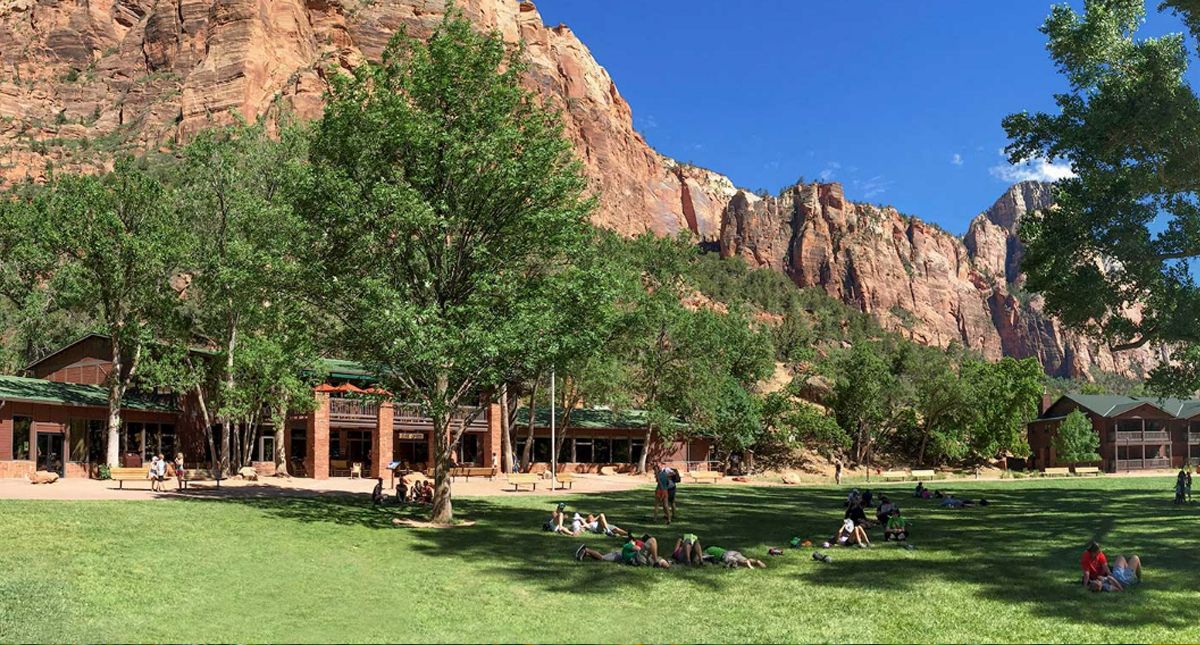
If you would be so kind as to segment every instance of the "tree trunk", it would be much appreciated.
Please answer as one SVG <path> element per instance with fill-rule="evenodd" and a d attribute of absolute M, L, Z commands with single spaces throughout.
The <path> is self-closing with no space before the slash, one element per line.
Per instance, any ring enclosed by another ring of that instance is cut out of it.
<path fill-rule="evenodd" d="M 212 429 L 212 419 L 204 394 L 203 383 L 197 383 L 196 388 L 196 395 L 204 430 L 205 439 L 209 448 L 209 468 L 215 471 L 218 467 L 219 455 L 217 451 Z"/>
<path fill-rule="evenodd" d="M 519 469 L 523 472 L 527 471 L 530 465 L 533 452 L 534 440 L 534 434 L 536 415 L 536 395 L 538 387 L 538 382 L 536 378 L 530 392 L 528 411 L 528 423 L 527 440 L 522 455 Z"/>
<path fill-rule="evenodd" d="M 223 414 L 219 417 L 222 429 L 222 444 L 221 467 L 223 474 L 230 475 L 231 455 L 236 455 L 234 441 L 235 443 L 234 430 L 231 426 L 232 422 L 228 415 Z M 235 381 L 233 373 L 234 353 L 236 347 L 238 330 L 235 322 L 230 320 L 225 350 L 224 383 L 226 392 L 231 392 L 235 385 Z"/>
<path fill-rule="evenodd" d="M 110 468 L 119 467 L 120 451 L 121 406 L 123 398 L 125 383 L 123 376 L 124 366 L 120 343 L 117 339 L 117 334 L 113 334 L 111 343 L 112 355 L 112 365 L 108 378 L 108 423 L 106 437 L 106 463 Z"/>
<path fill-rule="evenodd" d="M 501 458 L 501 471 L 505 473 L 511 472 L 513 462 L 511 428 L 508 407 L 508 388 L 507 383 L 501 385 L 500 396 L 500 405 L 502 441 Z"/>
<path fill-rule="evenodd" d="M 285 444 L 286 438 L 285 433 L 287 414 L 287 410 L 286 403 L 282 403 L 275 408 L 273 417 L 274 431 L 274 439 L 275 449 L 274 453 L 276 470 L 276 476 L 289 477 L 286 449 Z"/>
<path fill-rule="evenodd" d="M 448 378 L 445 372 L 437 374 L 435 400 L 436 403 L 433 420 L 434 444 L 434 495 L 431 513 L 431 522 L 445 524 L 453 521 L 453 514 L 450 476 L 450 462 L 452 447 L 449 435 L 449 426 L 452 416 L 447 409 L 446 402 L 448 387 Z"/>
<path fill-rule="evenodd" d="M 929 431 L 928 424 L 925 425 L 918 453 L 918 465 L 925 465 L 925 456 L 930 433 Z"/>
<path fill-rule="evenodd" d="M 638 466 L 638 474 L 644 475 L 647 471 L 647 464 L 648 454 L 651 448 L 651 444 L 653 431 L 653 427 L 648 425 L 644 437 L 644 441 L 642 453 L 640 456 Z"/>

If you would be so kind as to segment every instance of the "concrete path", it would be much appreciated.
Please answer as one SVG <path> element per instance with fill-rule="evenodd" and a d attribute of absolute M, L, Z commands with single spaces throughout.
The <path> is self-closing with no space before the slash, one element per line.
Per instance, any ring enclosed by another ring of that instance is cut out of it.
<path fill-rule="evenodd" d="M 61 500 L 161 500 L 192 496 L 210 498 L 216 496 L 315 496 L 327 494 L 370 494 L 376 484 L 374 479 L 334 478 L 320 481 L 303 478 L 282 479 L 268 478 L 259 482 L 224 480 L 218 490 L 212 482 L 199 482 L 186 492 L 176 492 L 174 482 L 167 481 L 168 492 L 160 493 L 149 491 L 149 481 L 126 481 L 122 490 L 117 482 L 74 478 L 61 479 L 53 484 L 34 485 L 23 479 L 0 479 L 0 499 Z M 550 491 L 548 481 L 539 484 L 536 491 L 529 491 L 527 485 L 515 493 L 502 476 L 493 481 L 483 479 L 459 480 L 452 484 L 455 497 L 518 495 L 562 495 L 564 490 Z M 593 493 L 626 490 L 651 485 L 650 477 L 583 475 L 575 475 L 573 486 L 566 493 Z M 390 485 L 390 479 L 384 479 L 385 488 Z M 387 494 L 394 494 L 394 489 L 387 489 Z"/>

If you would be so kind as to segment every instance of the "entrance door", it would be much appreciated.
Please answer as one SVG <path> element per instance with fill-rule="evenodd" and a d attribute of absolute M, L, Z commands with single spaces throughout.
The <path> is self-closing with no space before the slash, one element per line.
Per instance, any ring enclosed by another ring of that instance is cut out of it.
<path fill-rule="evenodd" d="M 258 453 L 259 461 L 264 462 L 275 462 L 275 437 L 272 435 L 262 435 L 259 439 Z"/>
<path fill-rule="evenodd" d="M 63 451 L 64 443 L 62 434 L 44 433 L 37 433 L 37 455 L 36 459 L 37 469 L 57 473 L 60 477 L 64 475 L 64 466 Z"/>

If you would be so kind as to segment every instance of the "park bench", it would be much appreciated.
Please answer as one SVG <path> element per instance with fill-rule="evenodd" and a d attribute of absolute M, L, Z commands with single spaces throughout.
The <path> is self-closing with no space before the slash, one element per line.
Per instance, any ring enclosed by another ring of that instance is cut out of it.
<path fill-rule="evenodd" d="M 907 471 L 901 470 L 889 470 L 881 473 L 879 477 L 884 480 L 900 480 L 907 479 L 911 476 Z"/>
<path fill-rule="evenodd" d="M 918 480 L 929 479 L 933 479 L 937 476 L 935 470 L 931 469 L 924 469 L 920 470 L 911 470 L 911 477 Z"/>
<path fill-rule="evenodd" d="M 114 467 L 110 469 L 110 479 L 118 482 L 120 490 L 123 486 L 124 481 L 136 481 L 141 480 L 149 482 L 148 471 L 148 467 Z"/>
<path fill-rule="evenodd" d="M 455 467 L 451 469 L 451 475 L 452 479 L 459 477 L 463 478 L 469 481 L 470 477 L 485 477 L 492 481 L 498 473 L 496 467 Z"/>
<path fill-rule="evenodd" d="M 531 473 L 523 473 L 519 474 L 510 474 L 507 478 L 507 484 L 514 486 L 514 491 L 518 491 L 522 485 L 527 485 L 531 486 L 531 490 L 536 490 L 536 486 L 542 480 L 538 475 Z"/>
<path fill-rule="evenodd" d="M 1043 476 L 1066 476 L 1070 475 L 1070 468 L 1066 467 L 1053 467 L 1049 468 L 1045 468 L 1043 471 Z"/>
<path fill-rule="evenodd" d="M 707 482 L 708 483 L 715 483 L 723 477 L 722 473 L 718 471 L 693 471 L 688 473 L 689 475 L 695 483 Z"/>
<path fill-rule="evenodd" d="M 556 475 L 556 481 L 560 489 L 564 488 L 573 489 L 574 475 L 573 473 L 565 472 L 561 472 Z"/>
<path fill-rule="evenodd" d="M 221 476 L 220 472 L 207 469 L 185 469 L 185 475 L 182 482 L 182 487 L 185 489 L 189 488 L 189 484 L 199 481 L 205 482 L 210 481 L 214 482 L 216 488 L 220 488 L 220 483 L 225 478 Z M 169 470 L 168 481 L 173 478 L 173 468 Z"/>
<path fill-rule="evenodd" d="M 1101 475 L 1101 470 L 1097 467 L 1075 467 L 1074 470 L 1075 474 L 1080 475 Z"/>

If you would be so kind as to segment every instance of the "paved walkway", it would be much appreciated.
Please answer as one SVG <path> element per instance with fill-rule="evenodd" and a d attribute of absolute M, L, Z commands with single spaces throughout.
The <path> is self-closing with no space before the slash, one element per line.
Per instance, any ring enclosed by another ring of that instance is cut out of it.
<path fill-rule="evenodd" d="M 192 495 L 210 498 L 214 496 L 311 496 L 327 494 L 370 494 L 376 484 L 374 479 L 331 478 L 327 480 L 267 478 L 260 482 L 224 480 L 218 490 L 211 482 L 198 482 L 192 491 L 176 492 L 173 480 L 166 482 L 169 493 L 150 492 L 148 481 L 126 481 L 122 490 L 117 482 L 75 478 L 61 479 L 54 484 L 34 485 L 22 479 L 0 479 L 0 499 L 67 500 L 151 500 L 172 499 Z M 520 492 L 513 492 L 502 476 L 493 481 L 473 478 L 454 482 L 453 489 L 455 497 L 514 495 L 563 495 L 563 490 L 550 491 L 548 480 L 531 493 L 525 485 Z M 626 490 L 651 484 L 649 477 L 584 475 L 575 475 L 574 482 L 568 493 L 591 493 Z M 391 483 L 385 479 L 385 487 Z"/>

